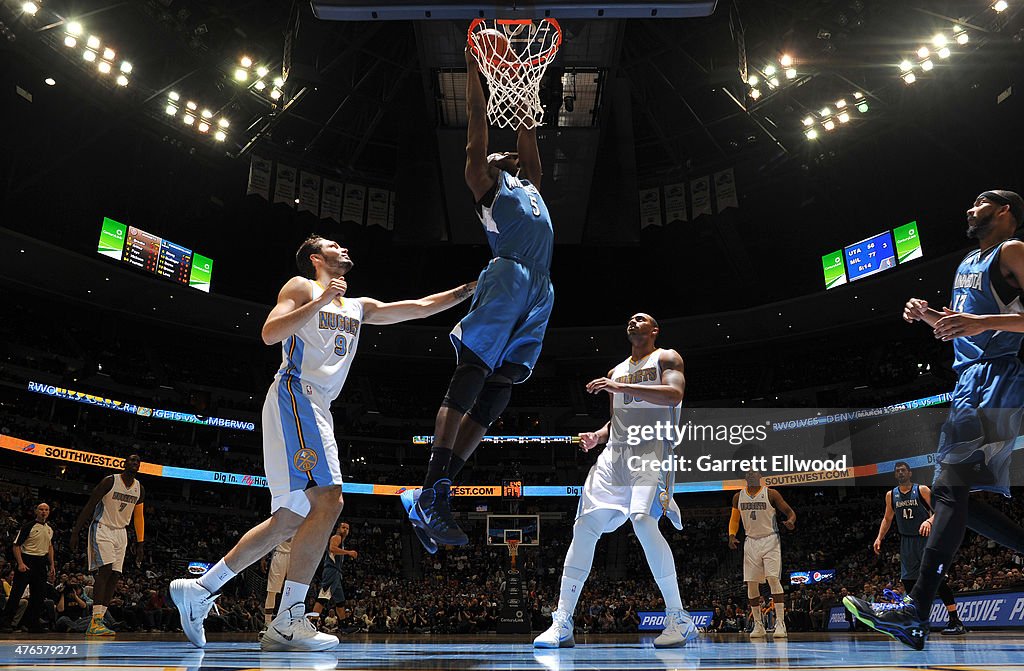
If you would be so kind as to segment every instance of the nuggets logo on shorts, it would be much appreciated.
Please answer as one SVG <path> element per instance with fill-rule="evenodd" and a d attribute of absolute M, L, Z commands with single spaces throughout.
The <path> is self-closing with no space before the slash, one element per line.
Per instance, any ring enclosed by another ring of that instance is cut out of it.
<path fill-rule="evenodd" d="M 317 463 L 318 459 L 316 452 L 308 448 L 302 448 L 293 456 L 293 462 L 297 470 L 304 472 L 308 472 L 314 469 Z"/>

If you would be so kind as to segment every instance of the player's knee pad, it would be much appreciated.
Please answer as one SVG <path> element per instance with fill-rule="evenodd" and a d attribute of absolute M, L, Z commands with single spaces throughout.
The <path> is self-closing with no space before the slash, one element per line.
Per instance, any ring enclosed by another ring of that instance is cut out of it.
<path fill-rule="evenodd" d="M 471 409 L 468 414 L 474 421 L 486 428 L 494 423 L 505 409 L 510 402 L 513 380 L 504 373 L 505 364 L 486 379 L 475 405 Z"/>
<path fill-rule="evenodd" d="M 463 414 L 467 413 L 477 401 L 485 384 L 485 380 L 488 372 L 486 368 L 472 363 L 460 363 L 456 368 L 452 376 L 448 390 L 443 401 L 443 405 L 454 409 Z"/>
<path fill-rule="evenodd" d="M 767 576 L 767 581 L 771 591 L 772 595 L 783 594 L 783 588 L 781 582 L 779 578 L 775 576 Z"/>
<path fill-rule="evenodd" d="M 747 581 L 747 585 L 748 599 L 760 599 L 760 587 L 758 582 Z"/>

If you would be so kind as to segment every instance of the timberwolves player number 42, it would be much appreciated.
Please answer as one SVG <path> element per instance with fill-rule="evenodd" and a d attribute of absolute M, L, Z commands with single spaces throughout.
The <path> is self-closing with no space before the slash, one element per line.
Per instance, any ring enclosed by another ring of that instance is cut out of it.
<path fill-rule="evenodd" d="M 276 651 L 317 651 L 336 647 L 339 638 L 317 632 L 305 616 L 305 597 L 332 528 L 342 509 L 342 477 L 330 405 L 344 386 L 364 324 L 390 324 L 427 317 L 458 304 L 473 294 L 474 283 L 416 300 L 385 303 L 369 298 L 347 298 L 346 273 L 354 266 L 347 250 L 334 241 L 311 235 L 298 250 L 295 261 L 304 276 L 295 276 L 285 284 L 261 331 L 264 343 L 282 347 L 282 363 L 267 394 L 262 416 L 264 463 L 271 496 L 271 517 L 247 532 L 222 559 L 198 580 L 177 579 L 171 583 L 170 594 L 181 615 L 182 628 L 193 645 L 204 647 L 206 640 L 203 622 L 223 585 L 287 538 L 293 537 L 288 575 L 284 584 L 278 613 L 261 638 L 261 648 Z"/>

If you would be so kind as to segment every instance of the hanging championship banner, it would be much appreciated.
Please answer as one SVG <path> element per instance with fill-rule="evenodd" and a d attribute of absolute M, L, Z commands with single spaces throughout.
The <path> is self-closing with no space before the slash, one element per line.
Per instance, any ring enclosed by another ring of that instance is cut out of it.
<path fill-rule="evenodd" d="M 695 220 L 700 216 L 706 214 L 712 214 L 710 195 L 710 179 L 707 175 L 695 180 L 691 183 L 692 195 L 693 219 Z"/>
<path fill-rule="evenodd" d="M 717 212 L 721 212 L 730 207 L 738 208 L 738 200 L 733 169 L 732 168 L 719 172 L 714 175 L 716 199 L 717 203 Z"/>
<path fill-rule="evenodd" d="M 316 175 L 302 170 L 300 182 L 298 211 L 306 211 L 311 212 L 315 217 L 318 214 L 320 202 L 320 189 L 321 177 Z"/>
<path fill-rule="evenodd" d="M 389 202 L 389 191 L 382 189 L 368 188 L 368 201 L 366 219 L 368 226 L 378 226 L 387 230 Z"/>
<path fill-rule="evenodd" d="M 247 195 L 257 195 L 261 196 L 265 199 L 269 200 L 271 174 L 272 162 L 253 154 L 251 158 L 249 175 L 247 189 Z"/>
<path fill-rule="evenodd" d="M 363 216 L 364 212 L 364 205 L 366 197 L 366 187 L 354 184 L 346 184 L 345 191 L 344 204 L 342 210 L 342 220 L 356 223 L 362 225 L 364 222 Z"/>
<path fill-rule="evenodd" d="M 669 184 L 665 188 L 665 207 L 666 223 L 670 224 L 676 221 L 688 222 L 686 207 L 686 183 Z"/>
<path fill-rule="evenodd" d="M 660 188 L 652 188 L 639 190 L 640 224 L 641 229 L 651 226 L 662 226 L 660 195 Z"/>
<path fill-rule="evenodd" d="M 274 203 L 284 203 L 291 207 L 295 206 L 296 168 L 277 163 L 277 176 L 274 194 Z"/>
<path fill-rule="evenodd" d="M 341 213 L 343 189 L 343 185 L 339 182 L 327 179 L 323 179 L 323 189 L 320 212 L 320 218 L 332 219 L 336 222 L 340 223 L 341 219 Z"/>

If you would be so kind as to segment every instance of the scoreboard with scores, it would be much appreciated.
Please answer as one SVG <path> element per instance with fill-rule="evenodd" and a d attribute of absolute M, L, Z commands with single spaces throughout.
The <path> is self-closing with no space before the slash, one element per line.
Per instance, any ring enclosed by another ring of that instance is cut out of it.
<path fill-rule="evenodd" d="M 917 221 L 889 230 L 822 256 L 822 265 L 826 290 L 879 273 L 909 261 L 923 256 L 918 230 Z"/>
<path fill-rule="evenodd" d="M 182 246 L 142 230 L 105 217 L 103 221 L 98 248 L 100 254 L 199 290 L 209 292 L 211 283 L 213 260 Z"/>

